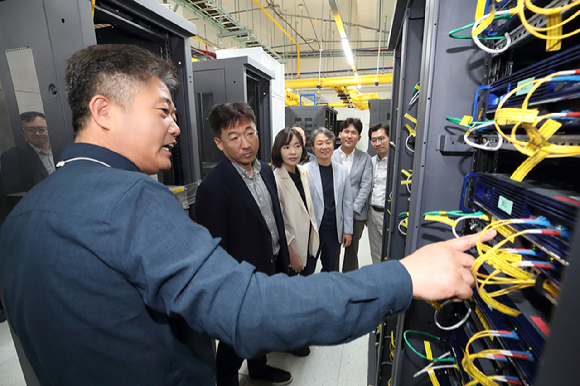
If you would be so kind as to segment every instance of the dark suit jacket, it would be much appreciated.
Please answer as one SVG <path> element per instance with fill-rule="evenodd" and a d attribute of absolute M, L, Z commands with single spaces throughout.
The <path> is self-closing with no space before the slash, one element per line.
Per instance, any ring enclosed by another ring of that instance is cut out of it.
<path fill-rule="evenodd" d="M 222 238 L 220 245 L 239 262 L 245 261 L 250 263 L 256 267 L 257 271 L 271 275 L 281 272 L 286 272 L 290 261 L 282 215 L 274 176 L 270 166 L 261 160 L 261 175 L 270 194 L 273 205 L 273 210 L 279 235 L 280 251 L 275 262 L 273 258 L 271 234 L 257 204 L 242 178 L 229 160 L 224 157 L 207 175 L 198 187 L 195 206 L 195 221 L 207 228 L 213 236 Z"/>
<path fill-rule="evenodd" d="M 47 170 L 35 151 L 28 143 L 24 143 L 24 148 L 11 148 L 2 154 L 0 158 L 0 172 L 6 194 L 21 192 L 28 192 L 34 186 L 48 176 Z"/>

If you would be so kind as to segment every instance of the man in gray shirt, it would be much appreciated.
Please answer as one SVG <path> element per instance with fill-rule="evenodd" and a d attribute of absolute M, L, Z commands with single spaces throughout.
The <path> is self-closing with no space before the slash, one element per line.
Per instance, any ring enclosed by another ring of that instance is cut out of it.
<path fill-rule="evenodd" d="M 214 140 L 217 146 L 224 154 L 224 158 L 205 177 L 198 189 L 195 210 L 196 221 L 207 228 L 213 236 L 222 238 L 220 245 L 239 262 L 246 261 L 256 266 L 256 270 L 270 275 L 281 272 L 286 272 L 290 261 L 277 191 L 273 172 L 267 164 L 256 159 L 259 143 L 254 114 L 249 105 L 245 103 L 227 103 L 214 106 L 208 118 L 215 136 Z M 229 345 L 220 342 L 216 358 L 217 386 L 238 386 L 238 371 L 243 361 Z M 259 357 L 248 359 L 248 367 L 250 378 L 255 381 L 266 381 L 276 385 L 284 385 L 290 383 L 292 379 L 290 373 L 268 366 L 265 354 Z"/>

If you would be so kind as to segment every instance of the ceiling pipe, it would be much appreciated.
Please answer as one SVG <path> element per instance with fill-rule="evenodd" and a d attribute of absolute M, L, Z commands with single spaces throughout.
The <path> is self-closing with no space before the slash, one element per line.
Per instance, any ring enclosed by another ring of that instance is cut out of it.
<path fill-rule="evenodd" d="M 351 69 L 345 69 L 341 70 L 336 70 L 322 71 L 321 74 L 329 74 L 346 73 L 351 72 Z M 377 69 L 373 68 L 364 68 L 362 69 L 358 69 L 358 71 L 373 71 L 373 72 Z M 306 73 L 301 73 L 302 76 L 307 75 L 311 75 L 315 74 L 318 75 L 318 72 L 304 72 Z M 285 73 L 285 77 L 289 77 L 297 75 L 296 73 Z M 393 69 L 392 65 L 391 67 L 381 67 L 380 70 L 391 70 Z"/>
<path fill-rule="evenodd" d="M 374 85 L 376 80 L 380 84 L 392 84 L 392 74 L 384 74 L 377 77 L 373 75 L 358 76 L 358 78 L 352 77 L 320 78 L 320 88 L 332 88 L 344 86 L 370 85 Z M 309 79 L 285 80 L 285 89 L 300 89 L 309 88 L 316 89 L 319 83 L 318 78 L 313 78 Z"/>
<path fill-rule="evenodd" d="M 300 54 L 299 45 L 293 37 L 289 34 L 288 33 L 262 6 L 257 0 L 253 0 L 262 10 L 286 35 L 296 44 L 297 48 L 297 70 L 299 76 L 300 74 Z"/>

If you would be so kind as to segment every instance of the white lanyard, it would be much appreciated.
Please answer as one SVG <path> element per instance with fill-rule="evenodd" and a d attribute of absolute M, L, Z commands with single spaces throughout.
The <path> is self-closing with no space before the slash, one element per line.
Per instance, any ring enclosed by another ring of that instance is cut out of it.
<path fill-rule="evenodd" d="M 101 161 L 86 157 L 77 157 L 65 161 L 61 161 L 57 163 L 56 167 L 59 168 L 63 166 L 67 163 L 80 160 L 90 161 L 93 162 L 98 163 L 105 166 L 110 168 L 111 166 Z"/>

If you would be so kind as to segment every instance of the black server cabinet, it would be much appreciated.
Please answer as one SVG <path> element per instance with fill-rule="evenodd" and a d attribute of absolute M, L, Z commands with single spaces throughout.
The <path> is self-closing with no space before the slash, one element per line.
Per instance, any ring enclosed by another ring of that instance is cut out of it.
<path fill-rule="evenodd" d="M 212 167 L 221 160 L 222 154 L 214 143 L 214 136 L 207 119 L 213 106 L 221 103 L 246 102 L 253 108 L 256 118 L 256 125 L 261 146 L 257 158 L 265 162 L 269 162 L 270 158 L 272 138 L 271 115 L 271 91 L 270 82 L 274 77 L 274 73 L 250 57 L 245 56 L 192 63 L 192 72 L 196 95 L 196 110 L 199 118 L 197 125 L 197 132 L 201 145 L 198 157 L 202 166 L 202 176 L 206 175 Z"/>
<path fill-rule="evenodd" d="M 385 123 L 391 126 L 391 99 L 380 99 L 376 100 L 368 100 L 369 105 L 370 119 L 369 125 L 372 126 L 378 123 Z M 372 146 L 369 138 L 368 143 L 368 149 L 367 153 L 371 156 L 377 155 Z"/>
<path fill-rule="evenodd" d="M 181 86 L 174 98 L 181 133 L 178 139 L 178 145 L 173 151 L 173 166 L 170 171 L 158 174 L 159 180 L 168 185 L 181 185 L 190 184 L 200 179 L 200 165 L 193 156 L 197 151 L 197 133 L 191 130 L 196 119 L 193 104 L 193 87 L 191 73 L 191 52 L 189 37 L 196 34 L 195 26 L 154 0 L 96 0 L 93 16 L 90 2 L 82 1 L 66 3 L 38 0 L 7 0 L 0 2 L 0 48 L 6 55 L 0 55 L 0 82 L 5 106 L 0 106 L 0 135 L 2 152 L 11 147 L 21 148 L 25 144 L 18 114 L 33 110 L 45 113 L 54 159 L 58 159 L 64 146 L 74 141 L 71 119 L 72 115 L 68 105 L 64 79 L 68 58 L 78 50 L 93 44 L 134 44 L 149 50 L 158 56 L 171 60 L 176 66 Z M 8 197 L 12 205 L 19 198 Z"/>
<path fill-rule="evenodd" d="M 311 152 L 310 140 L 312 131 L 317 128 L 323 127 L 333 132 L 337 138 L 336 146 L 339 146 L 338 140 L 337 111 L 327 106 L 294 106 L 290 107 L 286 107 L 286 114 L 285 123 L 287 127 L 298 126 L 302 127 L 307 138 L 306 149 Z"/>
<path fill-rule="evenodd" d="M 173 170 L 157 175 L 158 179 L 166 185 L 185 185 L 194 183 L 201 178 L 200 166 L 194 155 L 197 151 L 197 134 L 192 128 L 196 119 L 193 107 L 193 86 L 191 72 L 191 51 L 189 38 L 196 34 L 195 26 L 154 0 L 96 0 L 93 14 L 90 1 L 0 0 L 0 128 L 0 153 L 15 147 L 21 155 L 26 146 L 19 115 L 28 111 L 37 111 L 45 114 L 54 161 L 58 160 L 64 147 L 74 141 L 71 112 L 67 100 L 65 77 L 67 61 L 76 51 L 94 44 L 135 44 L 173 62 L 177 69 L 181 87 L 174 97 L 181 134 L 178 138 L 178 145 L 173 150 Z M 7 196 L 0 180 L 0 225 L 10 210 L 26 192 L 18 192 Z M 13 336 L 27 385 L 37 385 L 38 381 L 23 352 L 17 336 Z"/>
<path fill-rule="evenodd" d="M 393 85 L 388 190 L 392 195 L 390 221 L 385 223 L 383 254 L 390 259 L 399 259 L 430 243 L 453 238 L 449 225 L 424 220 L 426 212 L 456 210 L 467 211 L 463 196 L 482 194 L 463 188 L 465 176 L 473 172 L 512 173 L 525 158 L 508 142 L 497 152 L 475 149 L 465 144 L 463 137 L 468 127 L 452 123 L 452 119 L 470 115 L 481 121 L 494 119 L 493 96 L 501 97 L 500 86 L 509 78 L 513 88 L 534 76 L 539 80 L 548 74 L 530 75 L 533 65 L 544 58 L 550 74 L 561 55 L 569 55 L 574 61 L 569 64 L 570 68 L 578 68 L 577 39 L 563 39 L 561 52 L 547 53 L 545 41 L 532 37 L 516 18 L 498 26 L 509 32 L 515 39 L 511 49 L 500 55 L 488 55 L 468 39 L 451 39 L 448 32 L 473 22 L 477 2 L 417 0 L 396 2 L 388 47 L 395 51 Z M 450 350 L 457 361 L 457 370 L 435 371 L 439 384 L 456 385 L 469 383 L 469 374 L 462 366 L 467 340 L 480 330 L 500 330 L 503 323 L 523 336 L 530 332 L 542 329 L 542 322 L 527 331 L 494 307 L 483 304 L 481 316 L 474 311 L 464 324 L 447 332 L 435 326 L 433 306 L 414 300 L 409 309 L 396 320 L 394 358 L 391 365 L 388 359 L 391 341 L 388 331 L 393 329 L 393 323 L 389 318 L 382 326 L 376 379 L 376 385 L 426 385 L 432 383 L 426 373 L 413 377 L 431 361 L 419 356 L 411 347 L 425 354 L 425 335 L 411 335 L 407 344 L 402 335 L 408 330 L 436 335 L 444 344 L 437 344 L 433 356 L 439 356 L 442 350 Z M 522 313 L 521 321 L 534 316 L 531 299 L 537 296 L 543 301 L 542 310 L 548 312 L 548 338 L 535 340 L 525 348 L 534 359 L 530 366 L 513 360 L 505 367 L 491 361 L 475 362 L 487 376 L 515 376 L 527 385 L 575 384 L 579 375 L 572 359 L 579 340 L 575 322 L 578 318 L 578 266 L 572 257 L 562 270 L 562 289 L 556 302 L 541 293 L 542 275 L 534 273 L 535 287 L 529 291 L 518 290 L 513 297 Z M 558 187 L 563 181 L 556 180 L 562 171 L 571 176 L 578 167 L 578 156 L 570 158 L 545 159 L 529 175 L 542 178 L 543 188 Z M 531 106 L 553 112 L 571 109 L 576 112 L 578 104 L 558 95 L 553 95 L 539 103 L 532 100 Z M 550 142 L 567 146 L 578 144 L 578 123 L 573 122 Z M 575 235 L 566 242 L 569 257 L 578 255 L 580 229 L 577 220 L 569 226 Z M 405 125 L 415 126 L 404 116 L 408 114 L 416 119 L 416 138 L 410 153 L 403 140 L 409 136 Z M 412 169 L 412 182 L 409 195 L 401 195 L 401 184 L 406 178 L 400 171 L 404 169 Z M 404 205 L 408 207 L 408 226 L 404 238 L 397 228 Z M 472 232 L 487 224 L 489 219 L 456 227 L 458 231 Z M 578 81 L 573 79 L 568 87 L 546 88 L 547 92 L 571 92 L 577 89 Z M 528 21 L 537 27 L 544 27 L 545 16 L 530 13 Z M 475 349 L 470 345 L 470 354 L 499 346 L 488 341 Z M 504 107 L 520 107 L 523 96 L 516 94 Z M 546 215 L 557 218 L 548 199 L 542 199 Z M 500 9 L 512 8 L 513 2 L 490 2 L 484 2 Z M 520 185 L 521 200 L 513 199 L 514 205 L 530 194 L 531 189 Z M 479 144 L 492 140 L 496 134 L 478 135 Z M 460 304 L 449 308 L 459 315 L 466 315 Z M 470 307 L 476 309 L 479 293 L 477 289 Z M 495 177 L 494 189 L 501 189 L 500 177 Z M 418 99 L 413 98 L 413 87 L 420 87 Z M 503 218 L 487 209 L 479 202 L 477 208 Z M 578 206 L 575 196 L 563 197 Z M 561 4 L 545 2 L 546 8 L 553 8 Z M 545 343 L 544 351 L 534 348 Z M 532 248 L 544 248 L 531 242 Z M 562 18 L 577 11 L 576 7 Z M 572 101 L 579 97 L 576 91 Z"/>

